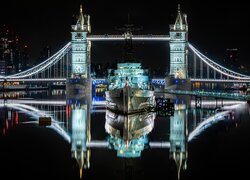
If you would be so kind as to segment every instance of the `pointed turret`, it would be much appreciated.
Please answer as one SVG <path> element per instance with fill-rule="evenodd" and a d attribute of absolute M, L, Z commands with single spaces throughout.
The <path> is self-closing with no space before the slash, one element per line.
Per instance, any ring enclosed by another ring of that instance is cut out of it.
<path fill-rule="evenodd" d="M 84 18 L 83 14 L 82 5 L 80 5 L 80 11 L 78 21 L 77 19 L 77 24 L 76 25 L 78 30 L 84 30 Z"/>
<path fill-rule="evenodd" d="M 180 8 L 180 4 L 178 4 L 178 9 L 177 16 L 175 22 L 175 24 L 171 25 L 170 26 L 170 30 L 179 31 L 188 31 L 187 15 L 186 14 L 182 14 Z"/>
<path fill-rule="evenodd" d="M 88 15 L 84 15 L 83 13 L 83 9 L 81 4 L 80 6 L 80 10 L 77 22 L 76 21 L 76 25 L 72 25 L 72 30 L 77 31 L 88 31 L 89 33 L 90 27 L 90 16 Z"/>
<path fill-rule="evenodd" d="M 90 16 L 88 14 L 87 19 L 87 29 L 90 34 L 91 32 L 91 27 L 90 20 Z"/>
<path fill-rule="evenodd" d="M 174 25 L 174 29 L 177 30 L 183 30 L 183 24 L 182 15 L 180 9 L 180 4 L 178 4 L 178 11 L 176 20 Z"/>

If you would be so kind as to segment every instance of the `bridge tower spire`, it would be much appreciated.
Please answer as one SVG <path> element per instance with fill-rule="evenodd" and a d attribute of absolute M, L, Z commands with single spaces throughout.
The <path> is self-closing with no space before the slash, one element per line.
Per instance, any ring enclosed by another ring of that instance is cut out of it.
<path fill-rule="evenodd" d="M 175 77 L 173 78 L 182 79 L 186 79 L 188 78 L 187 67 L 188 66 L 187 61 L 187 51 L 188 31 L 187 14 L 182 14 L 180 8 L 180 4 L 178 4 L 178 10 L 176 20 L 174 24 L 170 25 L 170 71 L 169 75 Z"/>
<path fill-rule="evenodd" d="M 71 41 L 72 43 L 72 61 L 71 78 L 89 78 L 90 76 L 90 56 L 91 42 L 87 40 L 87 34 L 90 33 L 91 29 L 90 20 L 90 16 L 85 14 L 83 14 L 83 9 L 81 4 L 80 6 L 80 10 L 78 19 L 75 25 L 72 25 L 72 29 L 71 33 L 72 37 Z"/>

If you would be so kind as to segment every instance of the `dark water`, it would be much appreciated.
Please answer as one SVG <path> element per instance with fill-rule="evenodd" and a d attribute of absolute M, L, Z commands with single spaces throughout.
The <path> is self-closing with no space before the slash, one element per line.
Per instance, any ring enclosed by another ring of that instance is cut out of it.
<path fill-rule="evenodd" d="M 224 102 L 225 113 L 206 122 L 207 119 L 215 114 L 214 101 L 204 101 L 203 109 L 197 109 L 188 101 L 180 99 L 172 101 L 177 103 L 173 117 L 161 117 L 157 115 L 146 125 L 153 125 L 145 133 L 141 132 L 140 140 L 144 142 L 140 144 L 138 139 L 134 143 L 138 143 L 142 148 L 137 157 L 136 151 L 125 152 L 133 146 L 124 144 L 125 149 L 118 148 L 113 144 L 112 137 L 119 142 L 117 137 L 109 132 L 107 128 L 107 113 L 104 106 L 96 99 L 87 98 L 83 99 L 66 99 L 64 91 L 58 91 L 46 92 L 8 96 L 9 99 L 17 98 L 18 102 L 0 99 L 0 153 L 1 165 L 0 169 L 1 179 L 79 179 L 82 166 L 82 179 L 182 179 L 245 179 L 249 177 L 250 143 L 250 111 L 248 103 Z M 130 117 L 135 123 L 130 127 L 139 129 L 144 127 L 143 121 L 144 115 Z M 53 118 L 52 126 L 39 126 L 38 118 L 45 115 Z M 112 113 L 110 122 L 115 122 L 112 127 L 121 128 L 116 116 Z M 85 142 L 94 142 L 99 143 L 99 147 L 87 146 Z M 169 143 L 168 147 L 158 145 Z M 203 122 L 203 127 L 199 127 Z"/>

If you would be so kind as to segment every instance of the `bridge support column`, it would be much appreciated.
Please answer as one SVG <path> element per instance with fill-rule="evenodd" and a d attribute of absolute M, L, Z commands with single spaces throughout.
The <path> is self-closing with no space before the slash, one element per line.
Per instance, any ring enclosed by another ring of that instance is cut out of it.
<path fill-rule="evenodd" d="M 216 105 L 215 106 L 216 110 L 218 107 L 218 100 L 219 99 L 215 98 Z"/>
<path fill-rule="evenodd" d="M 223 99 L 221 99 L 221 103 L 219 106 L 218 102 L 219 98 L 215 98 L 216 103 L 216 107 L 214 108 L 219 108 L 221 104 L 221 107 L 223 107 L 224 106 L 223 101 Z"/>
<path fill-rule="evenodd" d="M 197 74 L 196 69 L 196 54 L 194 52 L 194 58 L 193 56 L 194 60 L 194 74 L 193 75 L 195 79 L 196 77 L 196 72 Z"/>
<path fill-rule="evenodd" d="M 202 108 L 202 97 L 198 96 L 195 96 L 195 108 L 199 109 Z"/>

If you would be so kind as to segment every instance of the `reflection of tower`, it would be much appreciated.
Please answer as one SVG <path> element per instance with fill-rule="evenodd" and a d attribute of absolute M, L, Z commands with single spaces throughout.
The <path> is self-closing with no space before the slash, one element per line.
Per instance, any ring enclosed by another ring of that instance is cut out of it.
<path fill-rule="evenodd" d="M 90 129 L 90 98 L 86 97 L 84 99 L 80 100 L 79 99 L 75 100 L 74 105 L 72 105 L 72 129 L 71 146 L 72 158 L 74 158 L 77 160 L 80 170 L 80 178 L 82 178 L 82 173 L 83 169 L 88 169 L 90 166 L 90 151 L 91 150 L 87 149 L 86 143 L 90 141 L 91 136 Z"/>
<path fill-rule="evenodd" d="M 90 16 L 88 15 L 83 15 L 82 5 L 81 7 L 80 5 L 80 12 L 76 25 L 72 25 L 72 33 L 71 31 L 72 37 L 72 77 L 78 77 L 89 78 L 90 74 L 90 49 L 91 45 L 90 41 L 87 41 L 87 34 L 90 33 L 91 29 L 90 22 Z"/>
<path fill-rule="evenodd" d="M 186 169 L 187 151 L 187 137 L 186 118 L 186 110 L 177 110 L 176 112 L 175 110 L 174 116 L 170 118 L 170 158 L 174 159 L 175 163 L 176 163 L 178 175 L 178 179 L 180 179 L 180 175 L 181 169 Z"/>
<path fill-rule="evenodd" d="M 171 25 L 170 26 L 170 75 L 174 76 L 175 78 L 182 79 L 186 79 L 187 77 L 187 48 L 188 30 L 187 17 L 186 15 L 181 13 L 180 10 L 180 6 L 178 6 L 178 12 L 175 24 Z"/>

